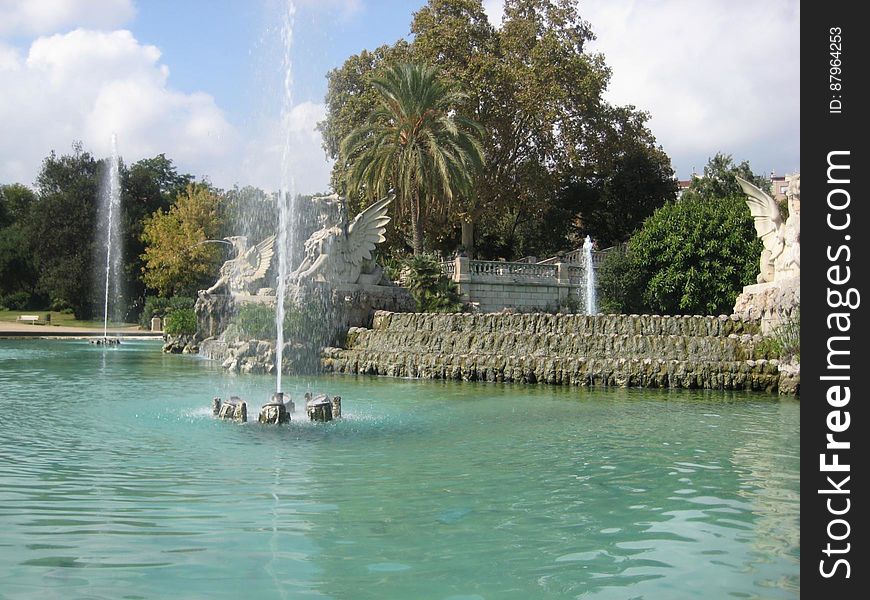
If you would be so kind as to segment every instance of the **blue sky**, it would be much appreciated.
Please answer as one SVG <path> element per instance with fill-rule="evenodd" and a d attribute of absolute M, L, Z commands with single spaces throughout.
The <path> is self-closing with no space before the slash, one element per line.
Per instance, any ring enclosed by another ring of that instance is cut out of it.
<path fill-rule="evenodd" d="M 291 4 L 286 0 L 0 0 L 0 182 L 32 183 L 42 160 L 52 149 L 66 153 L 75 139 L 98 156 L 108 155 L 111 133 L 117 133 L 120 152 L 128 163 L 163 151 L 183 170 L 225 187 L 250 184 L 273 190 L 279 183 L 281 156 L 281 18 Z M 799 2 L 792 0 L 731 0 L 585 0 L 579 8 L 599 37 L 591 48 L 604 54 L 614 73 L 607 97 L 616 104 L 633 104 L 652 113 L 650 127 L 672 159 L 677 174 L 684 179 L 719 150 L 750 161 L 755 171 L 784 173 L 799 170 Z M 329 167 L 313 124 L 324 117 L 325 73 L 352 54 L 407 36 L 412 13 L 425 3 L 419 0 L 295 0 L 292 36 L 293 103 L 285 117 L 297 190 L 305 192 L 326 191 Z M 493 23 L 500 21 L 502 0 L 483 0 Z"/>
<path fill-rule="evenodd" d="M 285 2 L 278 0 L 256 2 L 191 0 L 182 2 L 167 0 L 150 0 L 137 3 L 137 15 L 130 28 L 139 39 L 158 46 L 166 63 L 171 65 L 173 79 L 178 88 L 188 93 L 207 89 L 232 116 L 238 119 L 259 108 L 256 98 L 267 77 L 261 71 L 275 66 L 276 36 L 274 18 L 284 8 Z M 322 2 L 297 3 L 292 45 L 294 80 L 294 100 L 301 101 L 322 102 L 326 93 L 325 73 L 330 69 L 340 66 L 347 57 L 365 48 L 371 49 L 385 43 L 392 43 L 408 34 L 411 15 L 423 3 L 398 0 L 380 0 L 376 2 Z"/>

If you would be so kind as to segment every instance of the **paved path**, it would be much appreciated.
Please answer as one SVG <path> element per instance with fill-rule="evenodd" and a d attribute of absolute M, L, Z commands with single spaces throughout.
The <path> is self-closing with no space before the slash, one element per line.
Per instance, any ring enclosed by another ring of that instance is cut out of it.
<path fill-rule="evenodd" d="M 103 335 L 103 328 L 95 328 L 43 325 L 15 322 L 0 322 L 0 338 L 5 337 L 99 337 Z M 112 336 L 162 338 L 162 332 L 153 332 L 141 330 L 136 325 L 127 327 L 115 328 L 108 328 L 108 334 Z"/>

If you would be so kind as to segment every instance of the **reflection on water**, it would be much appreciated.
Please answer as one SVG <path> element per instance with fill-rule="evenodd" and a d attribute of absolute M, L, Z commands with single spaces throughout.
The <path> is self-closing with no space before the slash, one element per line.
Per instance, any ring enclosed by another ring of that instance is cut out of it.
<path fill-rule="evenodd" d="M 304 595 L 337 598 L 717 598 L 795 598 L 799 596 L 799 403 L 747 394 L 630 390 L 596 390 L 357 378 L 295 379 L 284 386 L 300 395 L 309 388 L 342 395 L 345 419 L 320 425 L 297 420 L 280 429 L 215 421 L 210 414 L 210 397 L 237 394 L 249 399 L 252 415 L 273 389 L 271 378 L 229 376 L 201 358 L 160 355 L 156 342 L 133 342 L 106 349 L 75 341 L 0 341 L 0 591 L 14 597 L 64 598 L 73 597 L 295 598 Z"/>

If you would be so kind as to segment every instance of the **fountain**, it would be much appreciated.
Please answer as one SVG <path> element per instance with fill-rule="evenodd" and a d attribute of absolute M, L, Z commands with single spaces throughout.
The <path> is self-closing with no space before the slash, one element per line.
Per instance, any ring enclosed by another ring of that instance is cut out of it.
<path fill-rule="evenodd" d="M 94 339 L 92 343 L 103 345 L 115 345 L 121 342 L 119 338 L 108 338 L 109 301 L 110 291 L 116 299 L 119 295 L 119 282 L 121 263 L 120 216 L 120 169 L 116 135 L 112 133 L 111 144 L 111 158 L 101 186 L 99 211 L 100 221 L 104 226 L 105 236 L 105 278 L 104 301 L 104 332 L 103 337 Z"/>
<path fill-rule="evenodd" d="M 595 278 L 592 253 L 593 245 L 590 235 L 586 235 L 583 247 L 583 263 L 585 279 L 585 314 L 592 315 L 597 314 Z"/>
<path fill-rule="evenodd" d="M 279 218 L 277 238 L 278 248 L 278 273 L 276 311 L 276 327 L 277 335 L 275 353 L 276 359 L 276 393 L 282 394 L 283 355 L 284 351 L 284 325 L 287 277 L 290 269 L 291 249 L 295 246 L 298 226 L 298 211 L 289 159 L 291 148 L 291 130 L 290 123 L 292 107 L 292 59 L 291 55 L 293 27 L 295 12 L 294 0 L 288 0 L 283 17 L 281 30 L 283 46 L 282 64 L 283 70 L 283 97 L 281 115 L 281 128 L 283 140 L 280 187 L 278 194 L 278 210 Z"/>
<path fill-rule="evenodd" d="M 346 206 L 345 201 L 336 194 L 314 197 L 304 206 L 296 192 L 291 168 L 293 88 L 291 54 L 295 8 L 293 0 L 286 0 L 281 21 L 283 90 L 281 112 L 282 153 L 280 167 L 280 183 L 276 198 L 278 220 L 276 233 L 249 249 L 246 236 L 225 237 L 237 253 L 220 268 L 221 276 L 209 289 L 200 291 L 195 310 L 205 356 L 222 359 L 224 368 L 237 372 L 276 373 L 275 391 L 270 400 L 262 406 L 258 420 L 262 423 L 280 424 L 290 420 L 293 404 L 283 390 L 284 373 L 319 369 L 320 347 L 332 344 L 339 329 L 370 324 L 374 310 L 407 310 L 413 307 L 413 301 L 406 289 L 383 283 L 383 269 L 375 262 L 375 246 L 384 240 L 388 206 L 393 198 L 388 196 L 373 203 L 350 221 L 346 213 L 334 209 Z M 275 341 L 230 339 L 223 336 L 228 324 L 245 303 L 270 304 L 275 305 Z M 316 407 L 305 406 L 310 419 L 326 421 L 341 417 L 341 399 L 319 394 Z M 304 311 L 287 343 L 285 327 L 286 307 L 290 301 Z M 256 288 L 268 271 L 277 279 L 275 288 Z M 215 414 L 226 418 L 236 410 L 218 408 Z M 273 254 L 277 254 L 276 273 L 269 268 Z M 312 311 L 318 316 L 312 320 L 307 317 Z"/>

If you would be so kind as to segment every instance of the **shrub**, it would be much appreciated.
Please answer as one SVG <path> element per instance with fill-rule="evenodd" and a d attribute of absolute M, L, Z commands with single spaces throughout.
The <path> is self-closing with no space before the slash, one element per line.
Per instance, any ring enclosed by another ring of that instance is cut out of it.
<path fill-rule="evenodd" d="M 408 288 L 417 305 L 417 310 L 421 312 L 458 312 L 462 310 L 462 305 L 457 285 L 443 274 L 440 263 L 435 256 L 422 254 L 411 257 L 404 262 L 407 275 L 406 282 Z"/>
<path fill-rule="evenodd" d="M 175 296 L 170 298 L 157 296 L 150 296 L 145 299 L 144 307 L 140 317 L 140 325 L 146 329 L 150 328 L 151 319 L 154 317 L 166 318 L 172 312 L 176 310 L 192 310 L 195 302 L 193 298 L 182 296 Z"/>
<path fill-rule="evenodd" d="M 270 306 L 262 304 L 252 304 L 248 303 L 241 306 L 233 322 L 238 328 L 238 335 L 243 338 L 252 339 L 275 339 L 277 335 L 276 331 L 275 310 Z"/>
<path fill-rule="evenodd" d="M 607 314 L 619 313 L 634 314 L 649 312 L 643 301 L 646 282 L 644 274 L 633 261 L 629 255 L 626 245 L 621 245 L 608 252 L 596 272 L 600 312 Z"/>
<path fill-rule="evenodd" d="M 0 297 L 0 309 L 4 308 L 8 310 L 25 310 L 30 308 L 31 295 L 24 291 L 17 291 L 4 296 Z"/>
<path fill-rule="evenodd" d="M 327 299 L 315 294 L 307 304 L 299 305 L 289 302 L 285 303 L 284 330 L 285 340 L 295 339 L 308 341 L 315 340 L 325 340 L 332 335 L 332 308 Z M 227 328 L 223 338 L 274 340 L 277 336 L 276 317 L 274 307 L 262 304 L 243 304 Z"/>
<path fill-rule="evenodd" d="M 407 257 L 400 257 L 393 255 L 381 256 L 381 262 L 386 278 L 393 282 L 397 282 L 401 280 L 405 262 L 407 261 Z"/>
<path fill-rule="evenodd" d="M 58 298 L 51 299 L 50 306 L 49 306 L 51 311 L 58 312 L 65 314 L 72 314 L 73 311 L 71 306 L 66 300 Z"/>
<path fill-rule="evenodd" d="M 197 332 L 197 321 L 195 313 L 192 309 L 177 309 L 169 313 L 166 317 L 164 328 L 164 332 L 171 335 L 191 335 Z"/>
<path fill-rule="evenodd" d="M 800 363 L 800 314 L 797 310 L 791 318 L 784 320 L 763 339 L 759 347 L 760 353 L 771 358 L 778 358 L 784 360 L 789 360 L 794 357 Z"/>
<path fill-rule="evenodd" d="M 762 245 L 756 237 L 752 218 L 741 196 L 716 199 L 691 197 L 667 204 L 655 212 L 629 241 L 627 253 L 629 279 L 639 273 L 643 280 L 642 293 L 643 303 L 653 312 L 672 314 L 717 314 L 730 312 L 737 295 L 744 286 L 755 282 Z"/>

